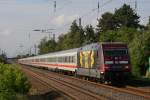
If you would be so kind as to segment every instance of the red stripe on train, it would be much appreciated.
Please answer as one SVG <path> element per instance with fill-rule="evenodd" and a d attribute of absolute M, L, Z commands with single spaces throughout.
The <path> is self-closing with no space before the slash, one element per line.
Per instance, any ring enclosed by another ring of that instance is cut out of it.
<path fill-rule="evenodd" d="M 78 68 L 78 66 L 73 65 L 69 65 L 57 64 L 51 64 L 39 63 L 33 63 L 31 64 L 35 64 L 39 65 L 37 64 L 44 65 L 45 65 L 49 67 L 52 66 L 61 67 L 74 68 Z"/>

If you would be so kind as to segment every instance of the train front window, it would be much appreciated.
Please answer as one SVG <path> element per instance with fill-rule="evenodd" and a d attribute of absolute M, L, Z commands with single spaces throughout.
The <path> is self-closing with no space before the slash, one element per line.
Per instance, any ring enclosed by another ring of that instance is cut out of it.
<path fill-rule="evenodd" d="M 121 49 L 123 50 L 118 49 L 120 50 L 115 49 L 113 50 L 104 50 L 104 55 L 107 56 L 114 56 L 127 55 L 128 53 L 127 49 Z"/>

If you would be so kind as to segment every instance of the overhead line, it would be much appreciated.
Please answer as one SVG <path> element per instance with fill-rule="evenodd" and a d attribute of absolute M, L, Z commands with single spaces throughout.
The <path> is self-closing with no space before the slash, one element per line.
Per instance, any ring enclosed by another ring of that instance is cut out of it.
<path fill-rule="evenodd" d="M 73 20 L 76 20 L 80 18 L 82 18 L 89 15 L 90 14 L 98 9 L 99 8 L 95 8 L 93 9 L 89 12 L 86 13 L 80 17 Z M 110 3 L 115 0 L 109 0 L 100 6 L 98 7 L 101 8 L 108 4 L 109 3 Z M 69 24 L 73 22 L 70 22 L 64 25 L 63 26 L 63 27 L 57 28 L 56 29 L 56 30 L 60 30 L 62 28 L 65 26 L 69 25 Z"/>
<path fill-rule="evenodd" d="M 62 6 L 57 9 L 56 7 L 56 10 L 58 11 L 54 12 L 54 14 L 63 9 L 66 7 L 67 7 L 68 3 L 69 4 L 73 2 L 70 0 L 66 0 L 69 1 L 69 2 L 64 3 Z M 55 15 L 49 18 L 51 19 L 49 22 L 50 24 L 53 19 L 54 21 L 54 19 L 56 16 Z M 52 0 L 53 2 L 57 0 Z M 47 26 L 47 25 L 46 24 L 46 26 Z"/>

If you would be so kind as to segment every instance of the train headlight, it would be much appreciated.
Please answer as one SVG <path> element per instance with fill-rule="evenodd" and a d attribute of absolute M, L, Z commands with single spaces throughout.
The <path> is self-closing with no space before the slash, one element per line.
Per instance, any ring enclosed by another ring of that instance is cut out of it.
<path fill-rule="evenodd" d="M 125 69 L 129 69 L 129 68 L 128 64 L 126 67 L 125 65 Z"/>
<path fill-rule="evenodd" d="M 99 72 L 102 74 L 104 74 L 104 72 Z"/>

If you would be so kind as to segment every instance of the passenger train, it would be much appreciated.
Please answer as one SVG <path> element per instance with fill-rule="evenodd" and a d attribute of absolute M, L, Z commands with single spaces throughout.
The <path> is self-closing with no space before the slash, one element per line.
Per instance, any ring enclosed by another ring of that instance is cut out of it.
<path fill-rule="evenodd" d="M 67 50 L 51 53 L 46 54 L 37 56 L 20 59 L 17 61 L 21 64 L 33 66 L 37 67 L 41 67 L 56 71 L 59 71 L 70 72 L 75 75 L 91 78 L 97 79 L 102 82 L 106 82 L 104 81 L 110 82 L 114 80 L 118 80 L 127 78 L 131 71 L 130 59 L 127 46 L 126 44 L 118 42 L 105 42 L 103 43 L 94 43 L 78 48 Z"/>

